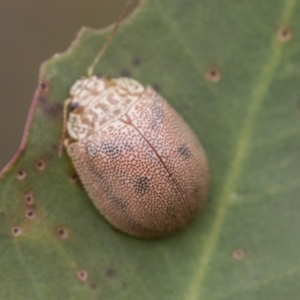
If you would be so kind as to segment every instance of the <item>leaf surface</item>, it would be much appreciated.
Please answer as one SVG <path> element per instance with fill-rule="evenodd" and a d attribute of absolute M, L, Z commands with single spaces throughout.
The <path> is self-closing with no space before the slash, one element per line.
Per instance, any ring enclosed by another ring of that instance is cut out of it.
<path fill-rule="evenodd" d="M 299 22 L 300 4 L 297 0 L 247 1 L 145 0 L 131 19 L 122 26 L 97 67 L 95 72 L 112 77 L 129 76 L 146 85 L 152 85 L 175 107 L 194 130 L 203 144 L 209 159 L 212 177 L 209 199 L 203 212 L 187 229 L 171 237 L 155 240 L 143 240 L 130 237 L 113 229 L 94 208 L 75 175 L 70 159 L 64 154 L 62 158 L 56 157 L 62 126 L 62 106 L 74 81 L 86 74 L 86 70 L 107 36 L 107 31 L 81 30 L 76 40 L 66 52 L 52 58 L 42 66 L 40 75 L 41 83 L 37 89 L 29 115 L 25 136 L 19 151 L 11 162 L 2 172 L 0 184 L 0 267 L 0 299 L 175 299 L 194 300 L 273 299 L 297 299 L 299 294 L 300 269 L 299 238 L 300 118 L 300 59 Z M 31 220 L 29 210 L 35 213 Z"/>

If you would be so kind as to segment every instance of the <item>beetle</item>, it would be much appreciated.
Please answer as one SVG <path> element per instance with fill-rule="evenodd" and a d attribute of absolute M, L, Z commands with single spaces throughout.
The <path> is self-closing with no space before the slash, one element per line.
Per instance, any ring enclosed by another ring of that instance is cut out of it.
<path fill-rule="evenodd" d="M 116 228 L 133 236 L 145 238 L 162 237 L 176 232 L 191 222 L 202 208 L 207 197 L 209 182 L 209 169 L 207 159 L 204 151 L 196 136 L 187 124 L 162 96 L 149 86 L 145 87 L 136 80 L 129 78 L 109 78 L 93 75 L 94 68 L 103 54 L 120 24 L 121 16 L 107 41 L 89 68 L 87 77 L 77 80 L 70 89 L 70 99 L 65 100 L 64 109 L 63 144 L 87 193 L 96 207 L 107 220 Z"/>

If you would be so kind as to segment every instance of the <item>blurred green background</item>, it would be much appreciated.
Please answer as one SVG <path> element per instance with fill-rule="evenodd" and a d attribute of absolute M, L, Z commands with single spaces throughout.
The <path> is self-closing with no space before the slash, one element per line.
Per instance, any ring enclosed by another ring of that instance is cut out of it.
<path fill-rule="evenodd" d="M 108 0 L 42 0 L 0 0 L 0 49 L 1 53 L 0 60 L 0 108 L 0 170 L 6 165 L 19 146 L 22 136 L 30 103 L 37 84 L 39 67 L 43 61 L 49 58 L 55 53 L 65 51 L 82 25 L 100 29 L 116 21 L 127 0 L 112 1 Z M 138 0 L 134 0 L 128 13 L 138 4 Z"/>

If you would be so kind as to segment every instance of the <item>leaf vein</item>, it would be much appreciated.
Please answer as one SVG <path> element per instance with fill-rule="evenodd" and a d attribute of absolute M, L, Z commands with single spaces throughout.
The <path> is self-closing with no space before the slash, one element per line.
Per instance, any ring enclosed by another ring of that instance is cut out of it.
<path fill-rule="evenodd" d="M 256 87 L 250 98 L 248 112 L 243 125 L 238 136 L 235 152 L 231 165 L 229 168 L 223 187 L 217 200 L 218 206 L 211 228 L 209 236 L 201 257 L 199 257 L 199 261 L 195 265 L 196 270 L 186 294 L 186 300 L 190 300 L 199 299 L 201 294 L 206 273 L 220 235 L 222 226 L 226 218 L 227 212 L 231 203 L 231 196 L 235 191 L 242 170 L 243 164 L 247 156 L 250 142 L 252 138 L 255 119 L 272 80 L 276 69 L 281 59 L 282 45 L 277 40 L 277 32 L 275 32 L 271 38 L 271 52 L 270 57 L 262 68 L 261 75 L 258 79 Z M 288 0 L 282 16 L 285 21 L 289 19 L 292 11 L 295 4 L 295 0 Z"/>

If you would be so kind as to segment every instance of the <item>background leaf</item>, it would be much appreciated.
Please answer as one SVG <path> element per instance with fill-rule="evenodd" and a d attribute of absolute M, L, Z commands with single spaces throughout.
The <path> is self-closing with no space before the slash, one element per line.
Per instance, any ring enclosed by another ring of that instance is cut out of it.
<path fill-rule="evenodd" d="M 79 182 L 73 177 L 74 171 L 68 156 L 57 159 L 57 148 L 61 131 L 61 107 L 72 83 L 86 73 L 86 69 L 108 34 L 91 30 L 82 30 L 77 40 L 66 53 L 54 57 L 43 65 L 40 76 L 42 84 L 38 87 L 29 117 L 28 132 L 18 153 L 2 174 L 0 185 L 0 218 L 1 252 L 0 299 L 186 299 L 297 299 L 299 293 L 300 267 L 299 247 L 300 209 L 299 195 L 300 97 L 299 83 L 300 77 L 299 0 L 237 1 L 145 0 L 133 18 L 122 26 L 96 70 L 103 75 L 117 77 L 126 75 L 153 86 L 178 110 L 196 132 L 206 150 L 211 166 L 212 180 L 209 200 L 200 217 L 185 230 L 171 237 L 157 240 L 139 240 L 118 232 L 105 222 L 88 199 Z M 30 209 L 35 217 L 30 219 Z M 15 236 L 19 229 L 22 234 Z"/>

